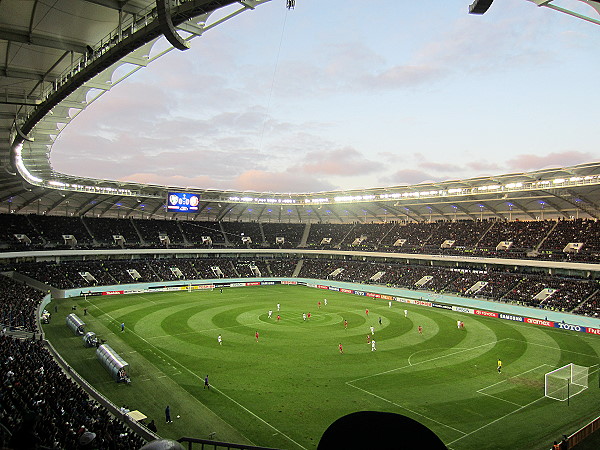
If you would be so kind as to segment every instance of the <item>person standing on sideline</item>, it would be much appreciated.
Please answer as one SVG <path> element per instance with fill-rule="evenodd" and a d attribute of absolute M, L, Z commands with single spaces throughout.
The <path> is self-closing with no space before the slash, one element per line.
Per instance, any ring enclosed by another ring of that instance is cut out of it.
<path fill-rule="evenodd" d="M 124 322 L 122 323 L 121 324 L 121 332 L 124 332 L 125 326 Z"/>
<path fill-rule="evenodd" d="M 210 391 L 209 379 L 208 375 L 206 375 L 204 379 L 204 389 L 209 389 Z"/>
<path fill-rule="evenodd" d="M 376 351 L 376 341 L 373 339 L 371 342 L 371 349 L 372 351 Z"/>
<path fill-rule="evenodd" d="M 171 417 L 170 414 L 170 408 L 167 404 L 165 411 L 165 415 L 166 423 L 172 423 Z"/>
<path fill-rule="evenodd" d="M 341 343 L 340 343 L 338 347 L 339 349 L 340 354 L 341 354 L 345 353 L 343 351 L 343 347 Z"/>
<path fill-rule="evenodd" d="M 147 427 L 149 430 L 155 433 L 157 432 L 157 428 L 154 421 L 155 420 L 151 420 Z"/>
<path fill-rule="evenodd" d="M 220 346 L 221 344 L 222 346 L 222 336 L 220 335 L 219 334 L 217 339 Z"/>
<path fill-rule="evenodd" d="M 498 373 L 501 373 L 502 366 L 502 362 L 498 357 L 497 365 L 497 369 Z"/>
<path fill-rule="evenodd" d="M 257 331 L 255 333 L 255 337 L 257 343 L 259 340 L 259 332 Z"/>

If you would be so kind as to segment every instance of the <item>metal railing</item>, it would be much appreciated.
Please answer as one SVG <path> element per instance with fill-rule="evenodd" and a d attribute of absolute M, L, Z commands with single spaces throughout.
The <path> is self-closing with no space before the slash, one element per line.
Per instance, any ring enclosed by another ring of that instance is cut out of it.
<path fill-rule="evenodd" d="M 250 445 L 230 443 L 223 442 L 206 439 L 202 439 L 187 437 L 183 437 L 177 440 L 177 441 L 181 443 L 187 443 L 187 448 L 190 450 L 194 449 L 193 444 L 198 444 L 200 445 L 194 448 L 202 450 L 206 448 L 215 449 L 213 450 L 224 449 L 247 450 L 279 450 L 269 447 L 263 447 Z"/>

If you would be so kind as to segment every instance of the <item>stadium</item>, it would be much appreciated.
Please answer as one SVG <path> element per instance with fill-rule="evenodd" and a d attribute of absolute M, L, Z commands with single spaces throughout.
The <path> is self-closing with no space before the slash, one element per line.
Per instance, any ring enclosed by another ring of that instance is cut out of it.
<path fill-rule="evenodd" d="M 152 448 L 153 442 L 192 448 L 397 448 L 400 440 L 408 448 L 548 448 L 561 439 L 563 447 L 597 448 L 600 394 L 600 162 L 452 180 L 371 188 L 291 193 L 191 188 L 78 176 L 54 170 L 50 155 L 63 129 L 111 89 L 170 52 L 183 51 L 206 31 L 251 12 L 256 15 L 269 0 L 59 0 L 54 2 L 5 0 L 0 2 L 0 165 L 0 266 L 1 368 L 0 437 L 3 448 Z M 583 0 L 590 16 L 544 0 L 531 4 L 599 25 L 600 2 Z M 470 14 L 484 14 L 493 1 L 479 0 L 468 7 Z M 289 0 L 280 7 L 302 8 Z"/>

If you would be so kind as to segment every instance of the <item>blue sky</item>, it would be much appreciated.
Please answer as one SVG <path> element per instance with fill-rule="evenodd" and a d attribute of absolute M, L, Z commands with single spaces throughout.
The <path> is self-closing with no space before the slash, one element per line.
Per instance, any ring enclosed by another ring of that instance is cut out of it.
<path fill-rule="evenodd" d="M 600 161 L 598 122 L 600 92 L 598 88 L 600 27 L 523 0 L 497 0 L 483 17 L 467 14 L 470 0 L 421 0 L 417 2 L 380 0 L 297 0 L 296 10 L 286 11 L 284 0 L 274 0 L 225 23 L 192 40 L 190 51 L 173 51 L 127 79 L 91 105 L 64 130 L 51 151 L 51 163 L 56 170 L 70 174 L 187 187 L 284 192 L 313 192 L 332 189 L 356 189 L 495 175 Z M 568 0 L 559 3 L 600 19 L 599 15 L 582 2 Z"/>

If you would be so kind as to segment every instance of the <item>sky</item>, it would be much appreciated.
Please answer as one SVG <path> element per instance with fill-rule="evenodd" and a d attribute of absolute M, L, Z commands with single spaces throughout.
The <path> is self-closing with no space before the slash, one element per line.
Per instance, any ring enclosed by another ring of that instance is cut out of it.
<path fill-rule="evenodd" d="M 88 107 L 61 134 L 50 152 L 53 169 L 73 175 L 192 188 L 294 193 L 406 185 L 513 173 L 600 161 L 598 114 L 600 110 L 600 91 L 598 87 L 600 26 L 521 0 L 498 0 L 484 16 L 467 14 L 470 0 L 297 0 L 295 10 L 286 10 L 284 0 L 275 0 L 246 12 L 192 40 L 189 51 L 173 50 L 119 84 Z M 556 3 L 600 19 L 600 15 L 580 1 L 566 0 Z"/>

